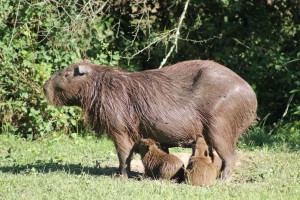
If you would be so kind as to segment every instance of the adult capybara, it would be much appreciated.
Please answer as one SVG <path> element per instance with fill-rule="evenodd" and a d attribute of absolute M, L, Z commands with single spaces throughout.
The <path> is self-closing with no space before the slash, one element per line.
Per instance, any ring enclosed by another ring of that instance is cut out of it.
<path fill-rule="evenodd" d="M 216 180 L 217 176 L 218 168 L 212 161 L 209 155 L 209 152 L 208 147 L 204 139 L 202 138 L 198 138 L 196 142 L 195 149 L 192 156 L 190 157 L 188 165 L 186 169 L 185 175 L 185 179 L 187 183 L 192 185 L 199 186 L 208 186 L 214 184 Z"/>
<path fill-rule="evenodd" d="M 174 180 L 178 182 L 182 182 L 184 177 L 184 164 L 179 158 L 172 154 L 168 154 L 161 149 L 154 140 L 150 139 L 141 139 L 135 146 L 134 151 L 140 154 L 145 169 L 145 173 L 146 177 L 151 177 L 149 178 L 157 179 Z"/>
<path fill-rule="evenodd" d="M 44 85 L 44 91 L 49 103 L 58 106 L 80 106 L 97 134 L 107 133 L 114 143 L 119 157 L 119 170 L 125 177 L 130 171 L 131 150 L 134 144 L 141 138 L 151 138 L 158 142 L 165 147 L 191 147 L 193 142 L 199 137 L 204 137 L 208 145 L 215 149 L 222 160 L 222 178 L 226 179 L 235 163 L 236 159 L 236 143 L 238 139 L 253 122 L 256 118 L 257 101 L 256 96 L 249 84 L 231 70 L 213 61 L 194 60 L 182 62 L 160 69 L 149 70 L 140 72 L 128 72 L 112 67 L 100 66 L 86 62 L 81 62 L 74 64 L 60 72 L 53 75 Z"/>

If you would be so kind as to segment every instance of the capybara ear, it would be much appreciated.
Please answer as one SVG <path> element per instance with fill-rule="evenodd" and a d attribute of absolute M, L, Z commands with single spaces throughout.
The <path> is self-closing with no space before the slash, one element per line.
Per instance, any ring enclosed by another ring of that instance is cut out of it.
<path fill-rule="evenodd" d="M 92 70 L 90 66 L 86 65 L 79 65 L 78 68 L 73 69 L 76 71 L 74 71 L 75 73 L 73 74 L 78 75 L 83 75 L 91 72 Z"/>

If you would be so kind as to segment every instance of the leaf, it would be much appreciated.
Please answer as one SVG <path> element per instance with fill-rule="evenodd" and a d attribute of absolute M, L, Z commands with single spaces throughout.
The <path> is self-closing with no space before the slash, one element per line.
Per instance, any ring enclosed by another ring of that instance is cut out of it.
<path fill-rule="evenodd" d="M 76 126 L 77 125 L 77 121 L 73 119 L 70 120 L 70 121 L 73 126 Z"/>
<path fill-rule="evenodd" d="M 295 89 L 289 92 L 290 93 L 296 93 L 300 92 L 300 89 Z"/>

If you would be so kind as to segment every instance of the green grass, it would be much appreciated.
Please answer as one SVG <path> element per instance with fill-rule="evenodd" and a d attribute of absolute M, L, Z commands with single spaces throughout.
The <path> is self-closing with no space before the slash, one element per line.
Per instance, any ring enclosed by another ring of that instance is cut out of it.
<path fill-rule="evenodd" d="M 162 181 L 126 179 L 115 176 L 118 160 L 112 142 L 105 138 L 97 139 L 90 137 L 82 138 L 75 135 L 71 138 L 64 136 L 59 136 L 32 141 L 27 141 L 21 138 L 5 135 L 0 135 L 0 199 L 300 199 L 300 151 L 294 151 L 265 148 L 258 148 L 250 150 L 244 148 L 238 152 L 239 158 L 230 182 L 223 182 L 219 181 L 213 187 L 196 187 L 183 184 L 178 184 Z M 100 162 L 100 167 L 95 167 L 96 162 Z M 175 149 L 176 153 L 182 149 Z"/>

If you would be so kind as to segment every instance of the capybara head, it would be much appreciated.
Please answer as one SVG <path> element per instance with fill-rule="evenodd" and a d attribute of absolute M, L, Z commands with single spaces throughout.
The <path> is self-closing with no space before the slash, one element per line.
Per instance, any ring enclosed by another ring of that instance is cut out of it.
<path fill-rule="evenodd" d="M 201 137 L 199 137 L 196 141 L 193 147 L 193 152 L 192 156 L 199 157 L 208 157 L 209 155 L 208 145 L 206 144 L 205 140 Z"/>
<path fill-rule="evenodd" d="M 85 61 L 78 63 L 76 63 L 65 69 L 53 75 L 50 79 L 45 82 L 43 89 L 49 103 L 56 106 L 64 106 L 62 105 L 71 106 L 81 106 L 81 99 L 84 98 L 84 94 L 88 93 L 86 90 L 90 88 L 92 89 L 94 84 L 92 83 L 90 78 L 87 78 L 87 76 L 93 77 L 92 69 L 96 66 Z M 88 84 L 92 87 L 86 87 Z"/>
<path fill-rule="evenodd" d="M 155 148 L 159 148 L 159 144 L 157 143 L 153 140 L 148 138 L 149 139 L 140 139 L 137 143 L 135 147 L 135 151 L 139 153 L 143 158 L 143 154 L 144 155 L 148 152 L 150 151 L 148 150 Z"/>

